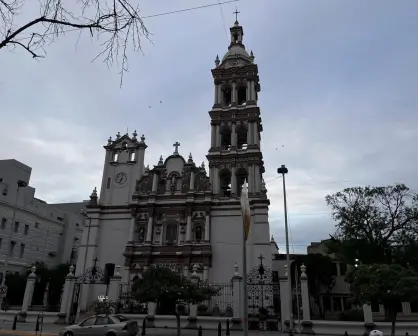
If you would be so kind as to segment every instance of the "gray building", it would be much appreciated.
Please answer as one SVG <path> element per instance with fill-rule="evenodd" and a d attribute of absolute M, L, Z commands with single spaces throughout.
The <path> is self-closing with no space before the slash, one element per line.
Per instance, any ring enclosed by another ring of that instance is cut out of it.
<path fill-rule="evenodd" d="M 35 262 L 44 262 L 51 267 L 61 263 L 69 262 L 76 263 L 77 250 L 80 243 L 84 225 L 84 217 L 80 215 L 80 210 L 83 206 L 83 202 L 68 204 L 49 204 L 35 197 L 35 188 L 30 186 L 30 180 L 32 168 L 14 159 L 0 160 L 0 277 L 2 278 L 6 267 L 8 272 L 23 272 Z"/>

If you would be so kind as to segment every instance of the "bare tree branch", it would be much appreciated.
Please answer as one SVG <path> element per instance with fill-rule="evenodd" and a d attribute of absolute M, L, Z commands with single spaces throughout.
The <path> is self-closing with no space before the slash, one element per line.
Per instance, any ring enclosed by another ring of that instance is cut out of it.
<path fill-rule="evenodd" d="M 120 68 L 121 85 L 124 73 L 128 70 L 128 52 L 131 48 L 135 51 L 142 51 L 141 41 L 143 37 L 149 39 L 150 34 L 139 14 L 139 8 L 134 6 L 131 0 L 39 0 L 39 16 L 33 18 L 24 24 L 16 25 L 22 8 L 33 4 L 33 0 L 0 0 L 0 50 L 5 50 L 7 46 L 20 47 L 30 53 L 33 58 L 45 57 L 45 46 L 71 31 L 88 31 L 91 37 L 96 37 L 101 44 L 102 49 L 95 59 L 100 58 L 110 67 L 116 62 Z"/>

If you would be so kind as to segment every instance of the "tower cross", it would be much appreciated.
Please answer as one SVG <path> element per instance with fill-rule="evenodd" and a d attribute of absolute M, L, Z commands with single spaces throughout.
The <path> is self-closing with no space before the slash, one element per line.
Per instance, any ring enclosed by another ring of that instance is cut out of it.
<path fill-rule="evenodd" d="M 236 11 L 232 13 L 235 14 L 236 18 L 236 22 L 238 22 L 238 14 L 240 13 L 237 9 L 236 7 Z"/>
<path fill-rule="evenodd" d="M 263 262 L 263 259 L 266 259 L 262 256 L 264 255 L 261 255 L 257 258 L 260 260 L 260 264 L 264 263 Z"/>
<path fill-rule="evenodd" d="M 180 154 L 178 152 L 178 148 L 180 145 L 180 143 L 179 142 L 175 142 L 173 145 L 174 148 L 175 146 L 175 150 L 173 154 L 178 155 L 176 154 Z"/>

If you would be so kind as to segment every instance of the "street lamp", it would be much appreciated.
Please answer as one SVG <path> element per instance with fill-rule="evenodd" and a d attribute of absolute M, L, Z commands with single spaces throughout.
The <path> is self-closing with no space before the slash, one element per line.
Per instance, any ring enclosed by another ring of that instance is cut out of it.
<path fill-rule="evenodd" d="M 293 314 L 292 301 L 293 297 L 292 292 L 291 275 L 290 268 L 290 264 L 289 241 L 288 223 L 287 208 L 286 189 L 285 180 L 285 174 L 289 173 L 285 165 L 281 165 L 281 167 L 277 169 L 277 173 L 282 175 L 283 186 L 284 204 L 285 227 L 286 254 L 286 262 L 288 266 L 288 272 L 287 270 L 288 280 L 288 286 L 289 300 L 288 304 L 289 314 L 289 324 L 290 332 L 293 332 Z"/>

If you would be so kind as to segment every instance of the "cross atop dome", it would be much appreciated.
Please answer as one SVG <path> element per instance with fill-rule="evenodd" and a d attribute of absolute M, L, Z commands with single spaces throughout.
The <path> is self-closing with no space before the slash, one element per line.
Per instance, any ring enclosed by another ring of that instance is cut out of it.
<path fill-rule="evenodd" d="M 175 146 L 175 149 L 173 153 L 173 155 L 179 155 L 178 148 L 180 145 L 180 143 L 176 141 L 173 145 L 174 148 Z"/>
<path fill-rule="evenodd" d="M 238 22 L 238 14 L 240 13 L 236 7 L 236 11 L 232 13 L 235 14 L 236 20 L 235 21 L 235 25 L 236 25 L 240 24 Z"/>

